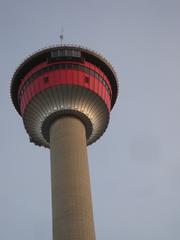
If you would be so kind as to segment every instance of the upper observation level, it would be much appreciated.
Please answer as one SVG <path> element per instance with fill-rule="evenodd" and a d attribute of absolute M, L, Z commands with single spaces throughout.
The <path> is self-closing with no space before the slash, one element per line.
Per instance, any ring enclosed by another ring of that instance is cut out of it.
<path fill-rule="evenodd" d="M 118 83 L 116 74 L 110 63 L 102 56 L 96 52 L 86 48 L 75 45 L 55 45 L 35 52 L 21 63 L 18 67 L 13 76 L 11 84 L 11 98 L 16 109 L 23 119 L 25 127 L 30 137 L 31 141 L 38 145 L 49 147 L 49 129 L 53 121 L 60 117 L 68 115 L 72 115 L 81 119 L 85 125 L 87 138 L 87 144 L 94 142 L 104 133 L 109 121 L 109 114 L 116 101 L 118 92 Z"/>

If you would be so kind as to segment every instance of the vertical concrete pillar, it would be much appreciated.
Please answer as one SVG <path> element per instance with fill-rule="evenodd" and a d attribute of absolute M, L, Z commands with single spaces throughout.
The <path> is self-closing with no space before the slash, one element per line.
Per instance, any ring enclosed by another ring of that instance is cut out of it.
<path fill-rule="evenodd" d="M 95 240 L 95 235 L 93 219 L 92 203 L 91 199 L 90 182 L 87 157 L 87 152 L 85 128 L 81 121 L 73 117 L 63 117 L 53 123 L 50 129 L 50 139 L 51 161 L 52 191 L 52 203 L 53 225 L 53 240 Z"/>

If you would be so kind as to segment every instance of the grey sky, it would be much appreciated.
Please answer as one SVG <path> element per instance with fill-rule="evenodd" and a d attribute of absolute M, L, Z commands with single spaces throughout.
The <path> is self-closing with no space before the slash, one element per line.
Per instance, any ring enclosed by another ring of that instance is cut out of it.
<path fill-rule="evenodd" d="M 65 30 L 65 43 L 75 43 L 95 49 L 110 60 L 118 73 L 120 81 L 120 95 L 111 115 L 110 125 L 103 137 L 95 144 L 88 148 L 96 232 L 97 240 L 121 239 L 126 240 L 180 240 L 180 234 L 180 93 L 180 0 L 128 0 L 120 1 L 92 0 L 88 1 L 82 0 L 71 1 L 65 0 L 44 1 L 0 0 L 0 74 L 1 78 L 0 97 L 1 117 L 0 122 L 1 129 L 0 186 L 0 240 L 7 240 L 51 240 L 51 204 L 49 151 L 29 143 L 28 138 L 23 127 L 22 121 L 12 106 L 9 96 L 9 86 L 11 77 L 16 67 L 27 55 L 40 48 L 59 42 L 58 36 L 62 26 Z"/>

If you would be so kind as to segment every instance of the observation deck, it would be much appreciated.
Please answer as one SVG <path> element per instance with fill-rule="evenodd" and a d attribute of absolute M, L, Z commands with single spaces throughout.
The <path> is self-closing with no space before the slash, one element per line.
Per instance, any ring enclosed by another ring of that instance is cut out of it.
<path fill-rule="evenodd" d="M 64 116 L 73 116 L 78 118 L 85 124 L 87 144 L 95 142 L 104 132 L 108 125 L 109 119 L 109 115 L 116 101 L 118 92 L 118 83 L 116 74 L 112 66 L 104 57 L 92 50 L 78 46 L 70 45 L 59 45 L 46 48 L 38 51 L 34 53 L 22 62 L 14 73 L 11 84 L 11 95 L 14 106 L 23 119 L 24 125 L 31 141 L 41 146 L 49 147 L 49 130 L 52 123 L 57 119 Z"/>

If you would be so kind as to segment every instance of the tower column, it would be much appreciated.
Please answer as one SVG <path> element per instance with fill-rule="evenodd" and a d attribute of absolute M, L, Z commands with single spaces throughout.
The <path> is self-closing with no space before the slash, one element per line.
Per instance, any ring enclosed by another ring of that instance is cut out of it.
<path fill-rule="evenodd" d="M 87 157 L 86 134 L 84 124 L 76 118 L 72 117 L 63 117 L 53 123 L 50 129 L 50 141 L 51 163 L 52 193 L 52 204 L 53 226 L 53 240 L 95 240 L 95 235 L 93 219 L 92 201 L 91 199 L 90 182 Z"/>

